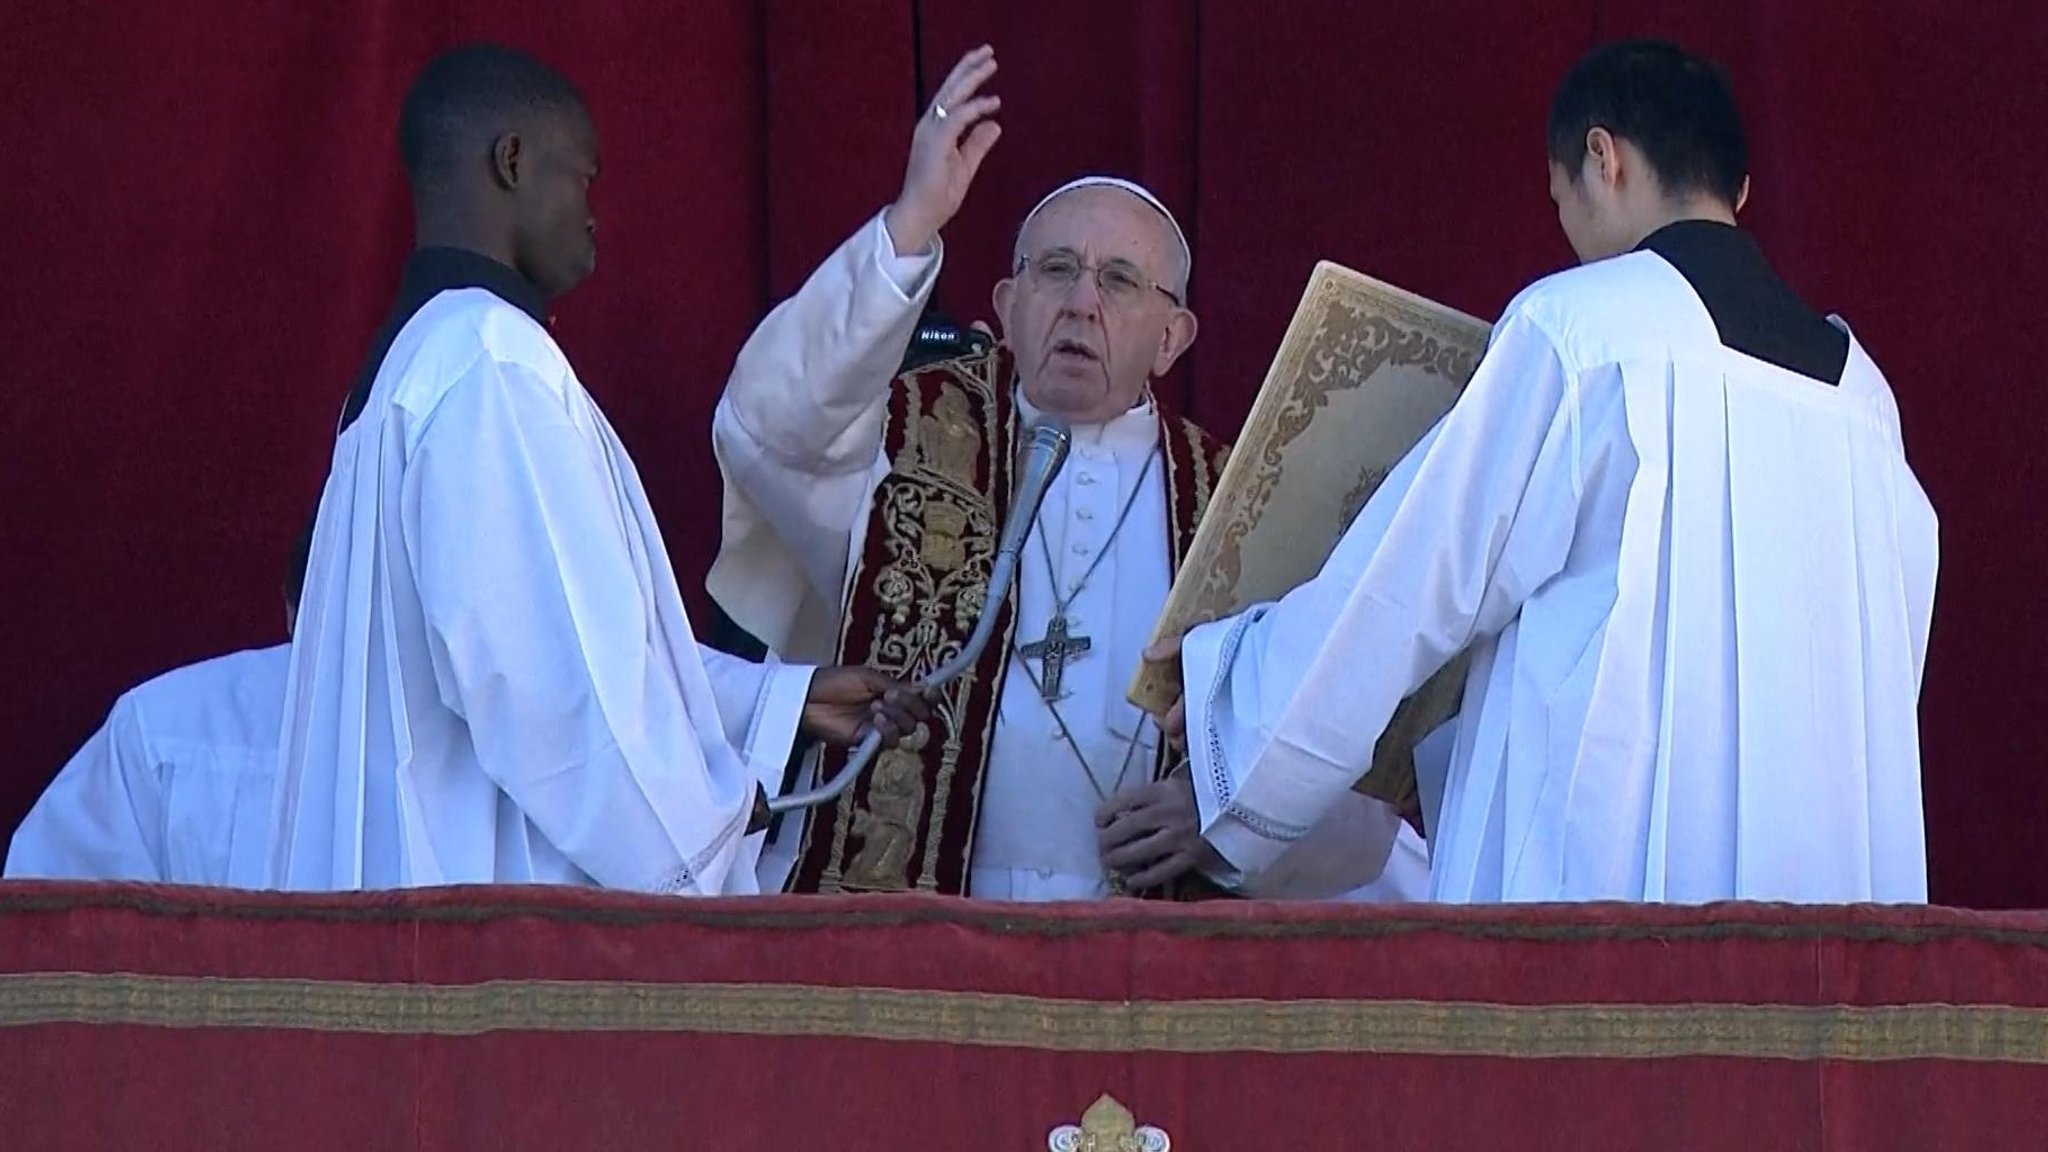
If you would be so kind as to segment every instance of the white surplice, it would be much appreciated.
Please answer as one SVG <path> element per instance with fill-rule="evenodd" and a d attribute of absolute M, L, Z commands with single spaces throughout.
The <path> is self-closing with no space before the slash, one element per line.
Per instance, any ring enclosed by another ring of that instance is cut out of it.
<path fill-rule="evenodd" d="M 1937 519 L 1905 459 L 1895 401 L 1882 375 L 1854 340 L 1839 387 L 1803 377 L 1728 349 L 1688 282 L 1659 256 L 1643 251 L 1564 272 L 1533 285 L 1510 304 L 1466 393 L 1361 511 L 1318 576 L 1274 604 L 1191 631 L 1184 644 L 1190 729 L 1207 837 L 1234 864 L 1253 867 L 1276 856 L 1359 778 L 1395 704 L 1468 644 L 1474 656 L 1446 768 L 1422 778 L 1435 898 L 1448 901 L 1639 900 L 1924 901 L 1926 888 L 1916 708 L 1936 575 Z"/>
<path fill-rule="evenodd" d="M 287 644 L 229 654 L 165 672 L 119 696 L 105 722 L 52 781 L 13 836 L 5 868 L 6 878 L 136 881 L 213 886 L 249 886 L 261 878 L 234 874 L 237 843 L 260 845 L 266 842 L 289 655 Z"/>
<path fill-rule="evenodd" d="M 1077 758 L 1015 653 L 1003 684 L 970 863 L 970 893 L 981 898 L 1022 900 L 1093 899 L 1107 894 L 1093 816 L 1106 795 L 1149 778 L 1158 731 L 1123 695 L 1170 587 L 1165 461 L 1160 453 L 1157 416 L 1148 402 L 1105 424 L 1074 427 L 1070 459 L 1049 487 L 1019 568 L 1017 645 L 1043 637 L 1059 596 L 1069 598 L 1069 629 L 1092 640 L 1092 650 L 1067 662 L 1059 713 L 1082 756 Z M 849 578 L 864 546 L 871 500 L 891 468 L 881 440 L 887 395 L 942 260 L 940 251 L 902 258 L 877 217 L 850 238 L 748 339 L 714 417 L 714 441 L 725 480 L 723 546 L 708 580 L 711 591 L 737 623 L 787 658 L 824 661 L 833 657 Z M 1365 887 L 1385 898 L 1419 898 L 1426 890 L 1426 856 L 1389 807 L 1357 796 L 1323 834 L 1323 849 L 1262 887 L 1254 879 L 1247 893 L 1272 896 L 1331 895 Z M 800 837 L 787 831 L 763 858 L 762 887 L 779 887 L 788 875 Z M 1122 529 L 1110 535 L 1142 475 L 1144 484 Z M 1022 419 L 1036 415 L 1020 395 Z"/>
<path fill-rule="evenodd" d="M 544 327 L 482 288 L 438 294 L 403 327 L 382 364 L 363 414 L 339 436 L 318 519 L 293 653 L 269 882 L 288 889 L 349 889 L 496 882 L 545 882 L 688 894 L 751 893 L 761 836 L 744 836 L 756 780 L 780 780 L 813 669 L 754 665 L 698 646 L 640 481 L 622 445 Z"/>

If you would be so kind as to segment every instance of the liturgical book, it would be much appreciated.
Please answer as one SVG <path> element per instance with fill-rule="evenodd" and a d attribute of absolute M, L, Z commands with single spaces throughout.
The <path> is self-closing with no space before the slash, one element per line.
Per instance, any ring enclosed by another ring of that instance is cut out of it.
<path fill-rule="evenodd" d="M 1333 263 L 1318 263 L 1218 483 L 1154 631 L 1155 640 L 1279 597 L 1315 576 L 1354 517 L 1397 463 L 1451 407 L 1484 353 L 1491 326 L 1478 319 Z M 1359 791 L 1405 808 L 1414 797 L 1413 746 L 1456 712 L 1468 660 L 1462 654 L 1402 704 L 1379 743 Z M 1156 714 L 1169 706 L 1183 691 L 1178 658 L 1141 666 L 1127 694 L 1134 703 Z"/>

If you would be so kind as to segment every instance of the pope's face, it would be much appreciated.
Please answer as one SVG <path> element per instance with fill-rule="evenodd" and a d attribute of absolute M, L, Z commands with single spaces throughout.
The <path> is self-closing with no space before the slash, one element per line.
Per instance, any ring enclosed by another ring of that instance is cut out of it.
<path fill-rule="evenodd" d="M 1037 408 L 1076 423 L 1102 423 L 1138 405 L 1149 380 L 1165 373 L 1193 339 L 1194 316 L 1178 303 L 1174 259 L 1177 247 L 1170 225 L 1143 200 L 1120 188 L 1097 186 L 1070 190 L 1043 208 L 1021 238 L 1023 268 L 996 286 L 994 301 L 1004 340 L 1015 358 L 1025 395 Z"/>

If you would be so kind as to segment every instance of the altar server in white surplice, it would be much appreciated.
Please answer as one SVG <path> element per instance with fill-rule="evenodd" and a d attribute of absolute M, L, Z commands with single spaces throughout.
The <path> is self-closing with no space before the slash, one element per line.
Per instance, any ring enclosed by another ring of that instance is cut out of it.
<path fill-rule="evenodd" d="M 120 696 L 102 727 L 61 770 L 15 832 L 6 860 L 6 878 L 130 881 L 237 887 L 260 885 L 262 875 L 236 875 L 232 861 L 259 859 L 257 852 L 236 852 L 236 843 L 259 848 L 266 843 L 290 648 L 280 644 L 228 654 L 170 670 Z M 306 561 L 303 535 L 292 550 L 285 587 L 287 634 L 293 629 Z"/>
<path fill-rule="evenodd" d="M 725 488 L 725 537 L 709 586 L 736 622 L 785 657 L 927 670 L 975 624 L 987 574 L 973 559 L 987 556 L 1002 522 L 1017 430 L 1050 413 L 1072 425 L 1072 456 L 1049 488 L 1019 570 L 1013 625 L 990 648 L 961 701 L 940 709 L 940 726 L 878 762 L 844 800 L 784 826 L 763 863 L 763 885 L 805 892 L 926 890 L 1012 901 L 1094 899 L 1120 890 L 1182 898 L 1218 894 L 1213 884 L 1164 885 L 1179 857 L 1199 845 L 1186 786 L 1162 787 L 1176 763 L 1160 759 L 1157 730 L 1123 697 L 1226 450 L 1198 427 L 1163 408 L 1150 389 L 1195 339 L 1195 315 L 1184 305 L 1192 257 L 1183 233 L 1156 195 L 1126 180 L 1078 179 L 1049 194 L 1020 226 L 1014 269 L 993 294 L 1004 343 L 994 351 L 897 374 L 943 258 L 939 230 L 951 219 L 998 134 L 995 97 L 979 93 L 997 66 L 985 47 L 961 60 L 916 128 L 902 196 L 859 229 L 746 343 L 713 421 Z M 1419 839 L 1389 807 L 1361 796 L 1346 801 L 1304 853 L 1266 877 L 1217 875 L 1245 895 L 1414 899 L 1423 895 L 1428 864 Z M 1158 834 L 1105 862 L 1097 825 L 1107 804 L 1131 804 Z"/>
<path fill-rule="evenodd" d="M 1396 704 L 1463 648 L 1474 656 L 1446 772 L 1422 781 L 1435 896 L 1448 901 L 1650 900 L 1924 901 L 1926 885 L 1916 710 L 1937 568 L 1937 519 L 1905 458 L 1897 409 L 1885 378 L 1845 326 L 1806 309 L 1734 223 L 1747 191 L 1747 156 L 1733 100 L 1717 69 L 1665 43 L 1625 43 L 1596 50 L 1565 79 L 1550 115 L 1551 189 L 1563 228 L 1584 265 L 1533 284 L 1510 303 L 1464 396 L 1363 509 L 1317 578 L 1275 603 L 1185 636 L 1186 726 L 1206 841 L 1234 866 L 1253 868 L 1277 855 L 1355 782 Z"/>
<path fill-rule="evenodd" d="M 546 328 L 546 304 L 594 268 L 594 227 L 585 196 L 598 167 L 594 132 L 581 98 L 562 77 L 522 54 L 484 46 L 459 49 L 429 64 L 406 98 L 398 134 L 414 196 L 419 241 L 394 309 L 349 400 L 317 518 L 302 617 L 293 645 L 268 881 L 288 889 L 348 889 L 492 882 L 564 883 L 682 894 L 751 893 L 765 802 L 801 724 L 826 740 L 851 740 L 873 716 L 895 735 L 878 701 L 893 681 L 863 670 L 751 665 L 697 645 L 658 530 L 628 455 Z"/>

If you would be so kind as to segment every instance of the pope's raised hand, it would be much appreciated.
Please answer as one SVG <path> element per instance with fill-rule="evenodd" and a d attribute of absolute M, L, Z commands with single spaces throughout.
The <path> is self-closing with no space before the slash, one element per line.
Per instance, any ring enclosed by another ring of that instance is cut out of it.
<path fill-rule="evenodd" d="M 905 256 L 928 251 L 932 239 L 958 212 L 978 170 L 1001 134 L 1001 126 L 992 118 L 1000 108 L 1000 97 L 979 94 L 998 69 L 993 49 L 985 44 L 964 55 L 951 71 L 915 127 L 902 191 L 884 219 L 897 254 Z"/>

